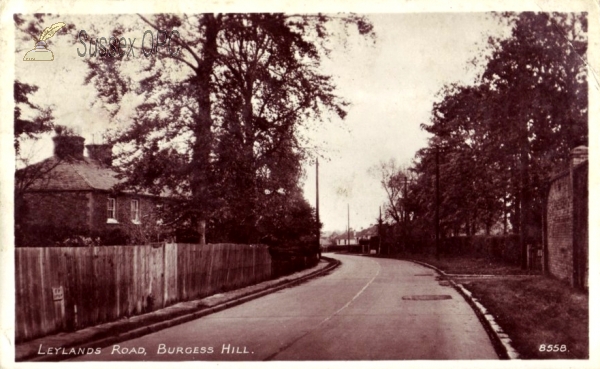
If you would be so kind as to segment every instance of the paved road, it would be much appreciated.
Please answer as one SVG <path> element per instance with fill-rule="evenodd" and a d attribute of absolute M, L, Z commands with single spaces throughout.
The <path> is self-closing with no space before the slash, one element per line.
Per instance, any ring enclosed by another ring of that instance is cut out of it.
<path fill-rule="evenodd" d="M 341 260 L 343 264 L 330 274 L 311 281 L 181 325 L 102 349 L 101 354 L 80 357 L 75 360 L 223 360 L 383 360 L 498 359 L 487 335 L 471 308 L 453 288 L 439 285 L 432 271 L 419 265 L 403 261 L 343 255 L 330 255 Z M 433 300 L 418 300 L 432 297 L 445 299 Z"/>

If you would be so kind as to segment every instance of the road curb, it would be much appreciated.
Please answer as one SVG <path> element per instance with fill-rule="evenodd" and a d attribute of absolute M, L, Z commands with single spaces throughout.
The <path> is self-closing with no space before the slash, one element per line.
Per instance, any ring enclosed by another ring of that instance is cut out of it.
<path fill-rule="evenodd" d="M 509 337 L 496 322 L 494 318 L 478 300 L 471 295 L 473 294 L 461 284 L 454 281 L 451 276 L 435 266 L 420 261 L 409 259 L 401 259 L 425 266 L 434 270 L 450 283 L 453 288 L 457 290 L 474 311 L 481 322 L 491 341 L 500 359 L 507 359 L 511 360 L 520 358 L 519 354 L 512 345 L 512 341 Z"/>
<path fill-rule="evenodd" d="M 308 280 L 328 273 L 342 264 L 336 259 L 325 257 L 321 257 L 329 263 L 329 265 L 321 269 L 291 280 L 282 279 L 281 283 L 244 295 L 208 308 L 201 308 L 193 312 L 180 315 L 172 316 L 165 315 L 165 319 L 157 322 L 141 326 L 119 334 L 108 334 L 108 336 L 79 342 L 75 345 L 60 346 L 66 350 L 87 348 L 91 347 L 102 348 L 121 342 L 133 339 L 193 320 L 221 311 L 280 290 L 300 284 Z M 21 362 L 25 361 L 30 362 L 55 362 L 69 359 L 82 355 L 69 355 L 65 357 L 50 355 L 37 355 L 37 353 L 32 353 L 19 357 L 15 357 L 15 361 Z"/>

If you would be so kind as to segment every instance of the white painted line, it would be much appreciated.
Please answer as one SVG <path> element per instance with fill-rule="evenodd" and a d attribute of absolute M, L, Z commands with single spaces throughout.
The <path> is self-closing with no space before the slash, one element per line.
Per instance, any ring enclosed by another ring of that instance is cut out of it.
<path fill-rule="evenodd" d="M 335 312 L 330 316 L 318 324 L 317 327 L 329 320 L 340 312 L 346 308 L 362 294 L 373 282 L 378 276 L 380 274 L 381 268 L 380 264 L 372 261 L 373 260 L 368 260 L 371 262 L 377 264 L 378 268 L 377 272 L 373 278 L 357 293 L 354 297 L 343 306 Z"/>
<path fill-rule="evenodd" d="M 373 261 L 369 260 L 371 262 L 377 264 L 378 268 L 377 272 L 362 289 L 358 291 L 358 293 L 343 306 L 328 317 L 316 325 L 311 329 L 283 346 L 276 352 L 270 355 L 263 360 L 267 361 L 271 360 L 281 353 L 289 348 L 301 339 L 310 334 L 320 327 L 320 326 L 328 321 L 350 305 L 354 301 L 370 286 L 380 273 L 381 269 L 380 264 Z"/>

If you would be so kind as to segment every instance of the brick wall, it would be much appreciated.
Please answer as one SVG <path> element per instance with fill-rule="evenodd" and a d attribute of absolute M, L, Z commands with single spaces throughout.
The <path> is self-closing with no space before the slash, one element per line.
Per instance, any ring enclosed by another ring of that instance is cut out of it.
<path fill-rule="evenodd" d="M 573 272 L 573 245 L 572 201 L 570 185 L 570 177 L 569 172 L 566 172 L 552 182 L 549 189 L 547 205 L 547 260 L 548 272 L 560 279 L 571 283 Z"/>
<path fill-rule="evenodd" d="M 139 234 L 140 230 L 132 223 L 131 204 L 132 200 L 137 200 L 139 204 L 139 215 L 142 222 L 155 222 L 156 218 L 150 220 L 144 217 L 155 210 L 158 199 L 150 197 L 125 194 L 117 195 L 102 191 L 44 191 L 42 192 L 29 192 L 24 195 L 25 204 L 18 213 L 19 220 L 17 241 L 18 246 L 32 246 L 45 238 L 60 242 L 73 235 L 102 234 L 105 242 L 124 242 L 123 235 Z M 107 204 L 109 196 L 116 199 L 116 219 L 118 223 L 107 223 Z M 148 233 L 148 226 L 143 232 Z"/>
<path fill-rule="evenodd" d="M 154 210 L 156 201 L 151 198 L 143 196 L 127 195 L 117 195 L 101 192 L 97 192 L 93 194 L 91 204 L 92 210 L 92 218 L 91 225 L 94 229 L 103 230 L 109 230 L 117 228 L 121 228 L 132 224 L 131 217 L 131 204 L 132 200 L 138 200 L 139 204 L 140 218 Z M 119 224 L 113 224 L 107 223 L 107 203 L 109 197 L 116 199 L 116 219 Z"/>
<path fill-rule="evenodd" d="M 27 219 L 27 223 L 37 225 L 49 225 L 73 228 L 88 228 L 89 203 L 90 193 L 83 191 L 71 191 L 69 192 L 35 192 L 27 193 L 23 196 L 26 203 L 26 210 L 23 216 Z"/>
<path fill-rule="evenodd" d="M 573 215 L 574 223 L 573 228 L 574 236 L 573 240 L 574 246 L 574 254 L 576 269 L 574 275 L 574 284 L 579 287 L 586 289 L 588 288 L 588 271 L 589 265 L 588 261 L 589 253 L 589 248 L 588 197 L 588 176 L 589 166 L 587 162 L 573 168 L 573 194 L 574 192 L 573 204 L 574 210 Z"/>

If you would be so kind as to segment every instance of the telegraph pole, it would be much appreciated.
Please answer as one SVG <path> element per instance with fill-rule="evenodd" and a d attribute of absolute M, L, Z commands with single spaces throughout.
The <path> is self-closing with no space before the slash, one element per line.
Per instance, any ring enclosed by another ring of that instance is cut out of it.
<path fill-rule="evenodd" d="M 350 221 L 349 210 L 349 204 L 347 204 L 347 245 L 349 250 L 349 225 Z"/>
<path fill-rule="evenodd" d="M 320 245 L 320 224 L 319 203 L 319 166 L 318 157 L 316 160 L 316 211 L 317 233 L 317 243 L 318 251 L 319 257 L 321 252 Z"/>
<path fill-rule="evenodd" d="M 408 179 L 405 175 L 404 180 L 404 196 L 403 200 L 404 204 L 403 208 L 404 212 L 404 220 L 406 223 L 407 217 L 406 203 L 407 199 L 407 185 Z"/>
<path fill-rule="evenodd" d="M 382 233 L 382 219 L 381 206 L 379 206 L 379 210 L 378 229 L 378 244 L 379 242 L 378 249 L 378 254 L 381 254 Z"/>
<path fill-rule="evenodd" d="M 436 169 L 436 183 L 435 187 L 436 195 L 436 200 L 435 223 L 435 234 L 436 254 L 436 258 L 440 258 L 440 235 L 439 212 L 440 203 L 439 180 L 439 146 L 436 145 L 435 159 Z"/>
<path fill-rule="evenodd" d="M 405 174 L 404 179 L 404 185 L 403 206 L 403 241 L 404 243 L 403 247 L 405 251 L 408 247 L 408 221 L 407 200 L 407 194 L 408 196 L 407 187 L 408 178 Z"/>

